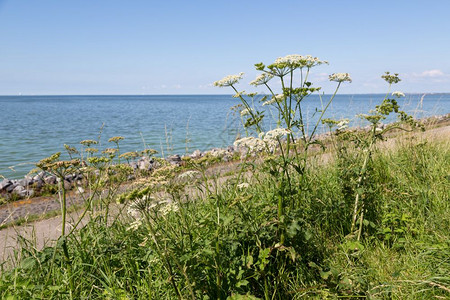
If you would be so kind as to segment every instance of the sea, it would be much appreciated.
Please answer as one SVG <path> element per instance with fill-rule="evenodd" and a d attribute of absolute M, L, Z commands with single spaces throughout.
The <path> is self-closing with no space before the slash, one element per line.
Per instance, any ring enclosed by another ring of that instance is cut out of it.
<path fill-rule="evenodd" d="M 88 139 L 99 140 L 97 147 L 100 150 L 114 146 L 107 140 L 115 135 L 125 137 L 120 143 L 121 154 L 127 151 L 138 151 L 148 148 L 156 149 L 162 157 L 175 154 L 188 154 L 197 149 L 204 151 L 217 147 L 228 147 L 238 137 L 247 134 L 243 129 L 239 112 L 230 108 L 239 104 L 240 100 L 229 95 L 172 95 L 78 96 L 0 96 L 0 176 L 11 179 L 21 178 L 34 168 L 36 162 L 56 152 L 65 152 L 64 143 L 82 150 L 80 141 Z M 366 113 L 382 102 L 385 96 L 380 94 L 358 94 L 356 95 L 336 95 L 323 117 L 336 119 L 349 118 L 352 126 L 365 126 L 364 122 L 356 115 Z M 450 94 L 409 94 L 398 100 L 403 110 L 419 118 L 450 113 Z M 323 107 L 329 101 L 330 95 L 312 95 L 302 101 L 302 110 L 310 132 L 311 131 Z M 269 109 L 265 114 L 264 128 L 268 130 L 276 127 L 277 112 Z M 261 103 L 255 99 L 254 105 L 262 110 Z M 325 128 L 321 127 L 318 132 L 324 132 Z"/>

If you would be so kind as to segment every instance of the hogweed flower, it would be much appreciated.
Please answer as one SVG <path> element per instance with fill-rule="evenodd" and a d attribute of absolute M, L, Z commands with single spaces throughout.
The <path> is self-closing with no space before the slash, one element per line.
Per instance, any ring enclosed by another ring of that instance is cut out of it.
<path fill-rule="evenodd" d="M 231 86 L 239 82 L 240 78 L 241 80 L 244 74 L 242 71 L 241 73 L 240 73 L 236 75 L 229 75 L 220 80 L 214 82 L 213 84 L 214 86 L 223 87 Z"/>
<path fill-rule="evenodd" d="M 250 110 L 246 108 L 244 109 L 240 112 L 241 117 L 242 116 L 249 115 L 250 114 Z"/>
<path fill-rule="evenodd" d="M 72 147 L 66 144 L 64 144 L 64 147 L 69 154 L 69 155 L 72 154 L 77 154 L 79 153 L 77 149 L 74 147 Z"/>
<path fill-rule="evenodd" d="M 108 142 L 112 142 L 117 143 L 125 138 L 121 136 L 113 136 L 115 137 L 111 137 L 108 141 Z"/>
<path fill-rule="evenodd" d="M 99 152 L 98 151 L 98 149 L 94 148 L 86 148 L 85 151 L 86 152 L 91 154 Z"/>
<path fill-rule="evenodd" d="M 279 68 L 281 68 L 288 67 L 293 69 L 307 67 L 309 68 L 326 63 L 328 63 L 327 61 L 323 61 L 316 57 L 311 57 L 313 56 L 309 55 L 304 56 L 295 54 L 293 55 L 288 55 L 284 57 L 280 57 L 276 59 L 274 65 L 275 65 Z"/>
<path fill-rule="evenodd" d="M 402 80 L 397 76 L 399 75 L 398 73 L 394 73 L 394 75 L 391 75 L 390 72 L 385 72 L 385 74 L 381 76 L 384 80 L 390 84 L 394 84 L 399 82 L 400 81 Z"/>
<path fill-rule="evenodd" d="M 261 139 L 253 137 L 245 137 L 240 139 L 239 139 L 234 142 L 234 146 L 238 148 L 240 147 L 247 148 L 248 151 L 253 152 L 259 152 L 263 150 L 265 146 L 264 142 Z"/>
<path fill-rule="evenodd" d="M 347 81 L 350 82 L 352 82 L 352 80 L 349 74 L 350 73 L 334 73 L 331 75 L 329 75 L 329 80 L 332 81 L 339 82 L 339 83 Z"/>
<path fill-rule="evenodd" d="M 340 120 L 337 124 L 337 130 L 343 130 L 347 128 L 348 128 L 349 120 L 347 119 L 344 119 Z"/>
<path fill-rule="evenodd" d="M 92 145 L 98 144 L 98 141 L 92 140 L 83 140 L 79 143 L 87 147 L 90 147 Z"/>
<path fill-rule="evenodd" d="M 237 187 L 239 189 L 245 189 L 249 187 L 249 183 L 243 182 L 245 183 L 238 184 Z"/>
<path fill-rule="evenodd" d="M 249 83 L 251 85 L 257 86 L 265 84 L 269 82 L 274 76 L 274 75 L 267 73 L 263 73 L 256 77 L 257 78 Z"/>
<path fill-rule="evenodd" d="M 111 154 L 109 155 L 114 154 L 119 151 L 115 148 L 108 148 L 102 151 L 102 153 L 106 154 Z"/>
<path fill-rule="evenodd" d="M 187 171 L 183 173 L 178 176 L 179 179 L 189 179 L 193 178 L 199 174 L 201 174 L 198 171 L 190 170 L 188 171 Z"/>
<path fill-rule="evenodd" d="M 278 139 L 291 133 L 292 132 L 288 129 L 284 128 L 277 128 L 275 129 L 274 129 L 265 133 L 260 134 L 264 141 L 268 142 L 269 141 L 277 141 Z"/>
<path fill-rule="evenodd" d="M 398 98 L 405 97 L 405 94 L 403 92 L 399 91 L 396 91 L 392 93 L 392 96 L 394 96 Z"/>

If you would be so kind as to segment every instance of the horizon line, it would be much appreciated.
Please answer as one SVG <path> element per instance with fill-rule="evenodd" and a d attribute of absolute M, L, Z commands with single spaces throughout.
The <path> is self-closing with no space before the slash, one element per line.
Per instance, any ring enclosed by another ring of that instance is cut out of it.
<path fill-rule="evenodd" d="M 187 94 L 0 94 L 0 97 L 18 97 L 49 96 L 51 97 L 56 96 L 232 96 L 235 94 L 200 94 L 191 93 Z M 450 94 L 450 92 L 405 92 L 406 95 L 431 94 Z M 338 95 L 384 95 L 387 93 L 339 93 Z M 332 93 L 326 93 L 322 95 L 332 95 Z M 265 94 L 261 93 L 260 95 L 271 95 L 269 94 Z M 310 95 L 316 95 L 315 93 Z"/>

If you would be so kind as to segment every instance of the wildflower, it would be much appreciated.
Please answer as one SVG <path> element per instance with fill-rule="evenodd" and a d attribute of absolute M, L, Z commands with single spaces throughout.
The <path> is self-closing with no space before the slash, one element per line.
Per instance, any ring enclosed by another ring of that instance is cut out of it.
<path fill-rule="evenodd" d="M 343 130 L 347 128 L 348 128 L 349 120 L 347 119 L 344 119 L 340 120 L 337 124 L 337 129 L 339 130 Z"/>
<path fill-rule="evenodd" d="M 104 150 L 103 149 L 102 153 L 107 154 L 113 155 L 114 154 L 118 151 L 116 148 L 108 148 Z"/>
<path fill-rule="evenodd" d="M 151 155 L 156 154 L 159 152 L 156 150 L 147 148 L 147 149 L 144 150 L 139 153 L 142 155 Z"/>
<path fill-rule="evenodd" d="M 267 73 L 263 73 L 263 74 L 258 75 L 256 79 L 250 82 L 250 85 L 258 86 L 264 84 L 265 84 L 269 81 L 274 77 L 272 74 Z"/>
<path fill-rule="evenodd" d="M 330 81 L 343 82 L 345 81 L 352 82 L 352 80 L 349 74 L 350 73 L 334 73 L 328 77 Z"/>
<path fill-rule="evenodd" d="M 245 183 L 238 184 L 237 187 L 239 189 L 245 189 L 249 187 L 249 184 L 244 182 Z"/>
<path fill-rule="evenodd" d="M 284 94 L 280 94 L 276 95 L 269 100 L 264 102 L 263 101 L 263 106 L 270 105 L 277 102 L 278 103 L 282 102 L 285 98 Z"/>
<path fill-rule="evenodd" d="M 215 81 L 213 84 L 214 86 L 223 87 L 231 86 L 239 82 L 240 78 L 241 80 L 244 74 L 242 71 L 241 73 L 240 73 L 236 75 L 229 75 L 218 81 Z"/>
<path fill-rule="evenodd" d="M 402 80 L 397 76 L 399 75 L 398 73 L 394 73 L 394 75 L 391 75 L 390 72 L 385 72 L 385 74 L 381 76 L 384 80 L 390 84 L 397 83 Z"/>
<path fill-rule="evenodd" d="M 121 136 L 115 136 L 111 138 L 108 140 L 108 142 L 112 142 L 117 143 L 125 138 Z"/>
<path fill-rule="evenodd" d="M 64 144 L 64 147 L 69 154 L 77 154 L 79 153 L 76 149 L 75 147 L 72 147 L 66 144 Z"/>
<path fill-rule="evenodd" d="M 94 140 L 84 140 L 79 143 L 85 146 L 88 147 L 90 147 L 92 145 L 98 144 L 98 142 Z"/>
<path fill-rule="evenodd" d="M 253 137 L 247 137 L 236 140 L 234 143 L 234 146 L 247 148 L 248 151 L 253 152 L 259 152 L 263 150 L 265 146 L 264 142 L 261 139 Z"/>
<path fill-rule="evenodd" d="M 120 158 L 129 159 L 133 159 L 137 157 L 138 155 L 138 153 L 136 152 L 127 152 L 122 154 L 118 157 Z"/>
<path fill-rule="evenodd" d="M 185 179 L 192 178 L 200 173 L 197 171 L 189 170 L 191 171 L 187 171 L 183 173 L 178 176 L 179 179 Z"/>
<path fill-rule="evenodd" d="M 98 149 L 94 148 L 87 148 L 86 147 L 85 152 L 93 154 L 93 153 L 97 153 L 98 151 Z"/>
<path fill-rule="evenodd" d="M 210 151 L 209 152 L 211 155 L 212 156 L 216 158 L 221 158 L 227 156 L 227 157 L 231 155 L 230 154 L 227 150 L 223 149 L 213 149 Z"/>
<path fill-rule="evenodd" d="M 160 212 L 162 216 L 164 216 L 171 212 L 175 212 L 179 211 L 179 208 L 177 204 L 172 202 L 166 201 L 167 204 L 161 207 L 159 211 Z"/>
<path fill-rule="evenodd" d="M 246 108 L 244 109 L 240 112 L 241 117 L 242 116 L 249 115 L 250 114 L 250 110 Z"/>
<path fill-rule="evenodd" d="M 392 93 L 392 96 L 394 96 L 398 98 L 405 97 L 405 94 L 404 93 L 399 91 L 396 91 Z"/>
<path fill-rule="evenodd" d="M 291 133 L 291 131 L 285 128 L 277 128 L 270 131 L 269 131 L 262 135 L 264 141 L 277 140 L 281 137 L 287 135 Z"/>

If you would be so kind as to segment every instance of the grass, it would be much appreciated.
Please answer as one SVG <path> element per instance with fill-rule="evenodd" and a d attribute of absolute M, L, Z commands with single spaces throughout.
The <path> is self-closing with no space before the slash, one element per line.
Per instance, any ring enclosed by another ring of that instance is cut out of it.
<path fill-rule="evenodd" d="M 66 260 L 60 239 L 56 245 L 38 251 L 26 243 L 21 250 L 21 258 L 12 269 L 3 270 L 0 282 L 0 296 L 5 299 L 175 299 L 248 299 L 261 298 L 284 299 L 324 299 L 347 298 L 392 299 L 444 299 L 450 295 L 450 218 L 449 189 L 450 149 L 448 140 L 429 140 L 399 139 L 395 146 L 388 148 L 376 147 L 367 173 L 363 200 L 371 202 L 366 208 L 361 241 L 356 241 L 350 232 L 356 175 L 353 169 L 358 163 L 358 149 L 347 141 L 347 157 L 335 156 L 326 163 L 320 162 L 320 157 L 310 159 L 307 174 L 291 178 L 296 189 L 290 190 L 289 201 L 292 205 L 283 219 L 286 235 L 283 245 L 279 241 L 280 221 L 277 212 L 277 194 L 279 190 L 272 177 L 268 175 L 265 164 L 245 164 L 241 172 L 227 173 L 227 180 L 219 190 L 211 187 L 211 176 L 202 179 L 201 174 L 185 183 L 174 174 L 161 172 L 162 186 L 144 184 L 120 199 L 133 207 L 139 216 L 124 215 L 108 225 L 96 215 L 81 229 L 66 237 L 70 260 Z M 170 201 L 153 207 L 149 197 L 158 198 L 160 188 L 168 188 Z M 192 185 L 201 189 L 201 198 L 185 192 Z M 249 183 L 248 187 L 237 188 L 241 182 Z"/>

